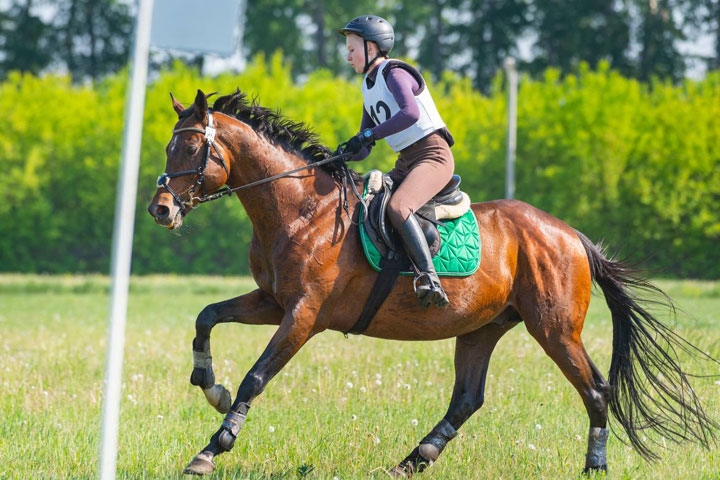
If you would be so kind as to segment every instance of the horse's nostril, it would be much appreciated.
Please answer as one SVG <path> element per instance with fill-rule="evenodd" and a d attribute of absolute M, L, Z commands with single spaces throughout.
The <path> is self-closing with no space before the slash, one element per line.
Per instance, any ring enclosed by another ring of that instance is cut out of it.
<path fill-rule="evenodd" d="M 151 206 L 150 211 L 151 215 L 159 219 L 163 219 L 168 217 L 170 211 L 168 207 L 163 205 L 156 204 Z"/>

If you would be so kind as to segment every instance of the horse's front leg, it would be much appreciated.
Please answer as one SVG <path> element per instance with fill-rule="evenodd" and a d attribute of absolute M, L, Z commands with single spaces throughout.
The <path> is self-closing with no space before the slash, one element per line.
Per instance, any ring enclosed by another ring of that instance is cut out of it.
<path fill-rule="evenodd" d="M 224 386 L 215 383 L 210 346 L 210 334 L 213 327 L 219 323 L 232 322 L 250 324 L 280 324 L 284 312 L 273 298 L 258 289 L 244 295 L 225 301 L 209 305 L 202 310 L 196 321 L 196 336 L 193 342 L 193 369 L 190 380 L 191 384 L 201 387 L 209 403 L 221 413 L 227 413 L 231 405 L 231 395 Z"/>
<path fill-rule="evenodd" d="M 264 390 L 267 384 L 286 364 L 293 356 L 314 334 L 318 333 L 315 324 L 315 310 L 305 305 L 299 305 L 287 310 L 277 331 L 260 357 L 247 374 L 239 386 L 236 398 L 225 418 L 219 430 L 211 437 L 210 442 L 190 463 L 183 472 L 187 474 L 210 474 L 214 469 L 214 457 L 233 448 L 236 439 L 243 425 L 252 400 Z"/>

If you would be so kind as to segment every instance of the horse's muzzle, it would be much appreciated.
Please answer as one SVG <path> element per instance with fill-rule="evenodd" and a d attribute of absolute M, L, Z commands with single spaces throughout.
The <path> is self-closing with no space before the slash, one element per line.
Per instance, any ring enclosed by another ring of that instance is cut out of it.
<path fill-rule="evenodd" d="M 179 228 L 182 224 L 182 217 L 181 210 L 173 205 L 169 206 L 159 203 L 151 203 L 148 207 L 148 212 L 154 219 L 156 223 L 169 229 Z"/>

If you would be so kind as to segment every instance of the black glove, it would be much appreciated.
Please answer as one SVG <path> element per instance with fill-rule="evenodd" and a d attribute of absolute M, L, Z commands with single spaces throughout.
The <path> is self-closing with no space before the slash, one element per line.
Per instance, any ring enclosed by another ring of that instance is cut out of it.
<path fill-rule="evenodd" d="M 370 146 L 374 146 L 375 142 L 375 138 L 371 129 L 367 128 L 351 138 L 345 143 L 338 147 L 339 151 L 341 148 L 345 153 L 356 154 L 360 152 L 365 148 Z"/>

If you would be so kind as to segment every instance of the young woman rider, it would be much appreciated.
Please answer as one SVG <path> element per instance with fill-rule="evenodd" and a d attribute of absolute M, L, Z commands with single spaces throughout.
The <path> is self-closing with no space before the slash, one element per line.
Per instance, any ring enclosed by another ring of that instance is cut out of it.
<path fill-rule="evenodd" d="M 423 78 L 415 68 L 401 61 L 389 59 L 388 55 L 394 44 L 394 29 L 385 19 L 372 15 L 365 15 L 354 19 L 338 32 L 346 37 L 347 60 L 356 72 L 365 75 L 362 86 L 363 110 L 360 132 L 345 143 L 346 152 L 354 153 L 353 160 L 362 160 L 368 156 L 376 140 L 385 139 L 398 156 L 395 166 L 389 173 L 395 185 L 399 185 L 390 199 L 388 213 L 392 225 L 399 234 L 410 257 L 419 272 L 416 281 L 416 293 L 422 306 L 436 305 L 444 308 L 449 302 L 435 270 L 424 234 L 413 214 L 448 184 L 454 171 L 454 160 L 450 149 L 454 141 L 437 110 Z"/>

